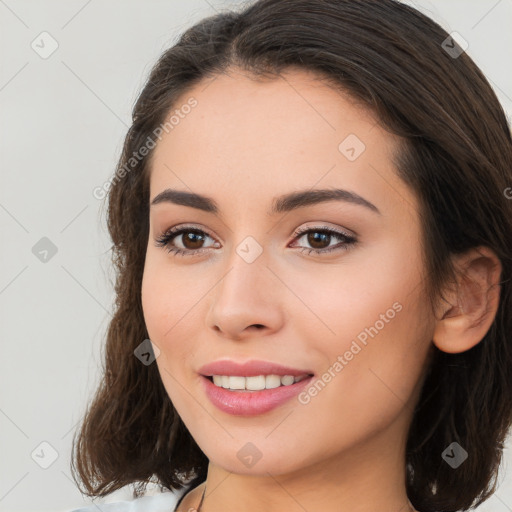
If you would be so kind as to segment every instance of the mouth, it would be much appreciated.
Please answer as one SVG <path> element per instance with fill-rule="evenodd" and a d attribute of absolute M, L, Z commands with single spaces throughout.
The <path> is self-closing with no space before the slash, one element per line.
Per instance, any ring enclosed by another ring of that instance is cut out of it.
<path fill-rule="evenodd" d="M 302 391 L 313 379 L 314 373 L 307 369 L 300 369 L 282 365 L 271 361 L 253 360 L 238 362 L 228 359 L 223 359 L 206 364 L 197 370 L 201 378 L 203 391 L 212 404 L 225 413 L 237 416 L 252 416 L 266 413 L 285 404 Z"/>
<path fill-rule="evenodd" d="M 305 373 L 298 376 L 290 375 L 264 374 L 252 376 L 220 375 L 203 376 L 217 387 L 226 389 L 231 391 L 246 392 L 261 391 L 290 386 L 314 375 L 311 373 Z"/>
<path fill-rule="evenodd" d="M 259 415 L 272 411 L 290 401 L 300 393 L 311 383 L 314 377 L 311 373 L 298 376 L 269 374 L 246 377 L 240 376 L 225 375 L 201 376 L 204 393 L 213 405 L 220 410 L 231 415 L 243 417 Z"/>

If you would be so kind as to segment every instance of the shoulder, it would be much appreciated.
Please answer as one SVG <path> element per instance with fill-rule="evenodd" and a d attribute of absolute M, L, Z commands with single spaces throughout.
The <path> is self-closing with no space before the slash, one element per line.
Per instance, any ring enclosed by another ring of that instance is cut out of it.
<path fill-rule="evenodd" d="M 179 498 L 176 494 L 169 492 L 162 493 L 150 496 L 144 496 L 133 500 L 119 501 L 108 503 L 101 503 L 100 507 L 92 502 L 90 505 L 68 511 L 69 512 L 98 512 L 99 508 L 103 512 L 169 512 L 173 510 Z"/>

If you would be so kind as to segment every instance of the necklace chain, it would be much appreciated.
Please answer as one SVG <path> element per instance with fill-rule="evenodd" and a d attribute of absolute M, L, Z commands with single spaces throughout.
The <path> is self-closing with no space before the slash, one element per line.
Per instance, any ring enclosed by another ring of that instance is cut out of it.
<path fill-rule="evenodd" d="M 202 495 L 202 496 L 197 509 L 197 512 L 200 512 L 203 502 L 206 490 L 206 484 L 203 492 Z"/>

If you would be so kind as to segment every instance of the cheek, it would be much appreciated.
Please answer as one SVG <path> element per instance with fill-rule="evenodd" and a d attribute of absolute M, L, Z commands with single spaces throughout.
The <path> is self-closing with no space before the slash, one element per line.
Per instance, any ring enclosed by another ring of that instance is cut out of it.
<path fill-rule="evenodd" d="M 358 339 L 363 343 L 371 337 L 371 333 L 391 331 L 390 325 L 400 321 L 406 315 L 401 311 L 409 300 L 408 296 L 419 286 L 421 270 L 416 259 L 410 252 L 408 258 L 404 258 L 403 252 L 397 247 L 396 239 L 394 243 L 379 244 L 378 248 L 366 247 L 349 254 L 338 264 L 313 267 L 296 272 L 283 269 L 284 281 L 293 283 L 293 292 L 299 300 L 290 301 L 290 305 L 304 314 L 294 316 L 308 334 L 308 338 L 323 346 L 326 354 L 332 353 L 332 347 L 337 351 L 348 349 L 352 340 Z"/>
<path fill-rule="evenodd" d="M 158 254 L 148 256 L 145 265 L 141 289 L 141 299 L 144 318 L 149 337 L 160 349 L 162 357 L 156 359 L 161 370 L 163 366 L 174 374 L 182 374 L 185 370 L 184 366 L 177 363 L 185 359 L 189 359 L 193 353 L 196 340 L 200 335 L 204 325 L 204 310 L 201 302 L 207 288 L 196 279 L 197 274 L 191 267 L 185 270 L 172 266 L 166 257 Z"/>
<path fill-rule="evenodd" d="M 393 309 L 394 314 L 388 311 L 388 322 L 365 324 L 358 324 L 362 318 L 368 318 L 367 313 L 349 317 L 346 322 L 338 322 L 341 335 L 335 343 L 326 344 L 320 349 L 327 358 L 322 372 L 302 397 L 302 403 L 310 402 L 304 406 L 303 423 L 313 422 L 327 446 L 332 450 L 333 444 L 339 447 L 356 442 L 383 430 L 398 419 L 403 422 L 417 399 L 418 383 L 430 345 L 418 315 L 417 308 L 404 303 L 401 310 Z M 361 342 L 362 337 L 344 335 L 342 329 L 345 324 L 350 324 L 348 330 L 363 333 L 365 342 Z M 386 314 L 386 302 L 371 305 L 375 310 Z"/>
<path fill-rule="evenodd" d="M 146 260 L 143 277 L 141 291 L 141 299 L 144 318 L 150 339 L 156 341 L 161 338 L 158 334 L 162 327 L 163 318 L 166 308 L 161 299 L 164 299 L 162 282 L 157 279 L 157 273 L 155 267 L 151 263 Z"/>
<path fill-rule="evenodd" d="M 192 343 L 183 343 L 183 340 L 190 338 L 186 333 L 187 326 L 193 316 L 187 304 L 188 300 L 179 292 L 180 288 L 179 277 L 169 272 L 169 265 L 163 265 L 148 257 L 144 270 L 141 291 L 141 298 L 144 318 L 149 337 L 154 344 L 161 350 L 156 362 L 162 381 L 169 397 L 177 409 L 182 413 L 190 408 L 190 395 L 184 391 L 180 383 L 185 382 L 189 375 L 185 374 L 191 370 L 183 365 L 183 361 L 191 357 L 187 353 L 192 347 Z"/>
<path fill-rule="evenodd" d="M 366 322 L 353 327 L 359 331 L 352 337 L 342 337 L 337 352 L 330 357 L 342 355 L 343 369 L 339 372 L 338 383 L 340 395 L 344 397 L 337 401 L 342 410 L 360 411 L 361 427 L 366 423 L 378 422 L 385 418 L 390 419 L 415 397 L 414 392 L 423 370 L 428 351 L 431 346 L 429 329 L 423 317 L 421 302 L 406 292 L 388 308 L 389 303 L 385 301 L 372 303 L 373 314 L 365 317 Z M 370 407 L 360 408 L 361 403 L 366 403 Z M 336 401 L 334 394 L 331 398 Z"/>
<path fill-rule="evenodd" d="M 165 255 L 155 254 L 153 250 L 149 249 L 145 264 L 141 290 L 142 307 L 148 333 L 154 337 L 155 341 L 164 341 L 165 337 L 170 337 L 170 331 L 180 318 L 184 317 L 193 304 L 194 292 L 191 288 L 189 275 L 185 272 L 174 272 Z"/>
<path fill-rule="evenodd" d="M 332 388 L 337 388 L 340 393 L 329 398 L 352 409 L 360 403 L 380 397 L 383 405 L 391 399 L 408 400 L 421 373 L 430 343 L 431 329 L 426 312 L 426 301 L 421 284 L 422 271 L 419 257 L 410 254 L 406 260 L 396 246 L 389 244 L 386 250 L 380 251 L 381 259 L 372 255 L 372 261 L 360 265 L 334 269 L 330 275 L 316 279 L 316 287 L 311 287 L 311 280 L 303 280 L 298 292 L 307 298 L 307 303 L 312 305 L 317 316 L 308 315 L 308 322 L 304 318 L 302 329 L 310 340 L 314 340 L 324 362 L 324 380 L 336 381 Z M 350 396 L 345 395 L 346 390 L 350 390 Z"/>
<path fill-rule="evenodd" d="M 153 258 L 149 255 L 146 260 L 143 277 L 141 291 L 141 299 L 144 318 L 146 326 L 150 339 L 157 344 L 165 356 L 168 343 L 165 341 L 172 338 L 171 333 L 173 333 L 172 326 L 176 323 L 178 316 L 177 308 L 181 302 L 176 300 L 176 289 L 179 288 L 176 282 L 170 280 L 167 276 L 166 269 Z"/>

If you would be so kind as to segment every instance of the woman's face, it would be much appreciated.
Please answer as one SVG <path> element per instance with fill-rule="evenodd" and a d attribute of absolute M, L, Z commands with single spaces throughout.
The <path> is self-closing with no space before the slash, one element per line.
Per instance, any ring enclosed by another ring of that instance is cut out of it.
<path fill-rule="evenodd" d="M 434 326 L 426 306 L 418 202 L 408 187 L 398 178 L 391 158 L 398 140 L 381 128 L 374 117 L 306 71 L 292 69 L 274 81 L 256 81 L 235 72 L 201 83 L 182 96 L 173 109 L 173 128 L 162 136 L 153 153 L 150 184 L 150 214 L 150 228 L 142 288 L 143 311 L 150 339 L 161 350 L 156 362 L 167 393 L 190 432 L 211 463 L 233 473 L 284 474 L 327 461 L 401 458 Z M 256 363 L 241 370 L 227 366 L 210 369 L 202 367 L 219 361 Z M 326 201 L 323 191 L 345 190 Z M 254 390 L 225 390 L 218 383 L 237 388 L 248 386 Z M 207 378 L 213 374 L 225 375 L 215 384 Z M 170 229 L 186 231 L 163 238 Z M 298 382 L 288 387 L 290 373 Z M 280 365 L 288 369 L 276 369 L 263 363 Z M 263 385 L 280 387 L 255 391 Z M 162 195 L 167 189 L 183 193 Z M 184 256 L 168 250 L 185 250 Z"/>

